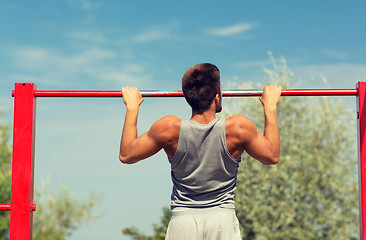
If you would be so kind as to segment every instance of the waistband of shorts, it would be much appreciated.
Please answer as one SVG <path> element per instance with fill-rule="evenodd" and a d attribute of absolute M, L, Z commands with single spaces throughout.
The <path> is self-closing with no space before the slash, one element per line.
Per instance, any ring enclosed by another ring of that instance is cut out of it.
<path fill-rule="evenodd" d="M 226 208 L 218 206 L 214 206 L 216 207 L 202 208 L 185 208 L 181 207 L 173 209 L 172 212 L 172 217 L 184 216 L 195 215 L 209 214 L 212 213 L 224 211 L 233 212 L 235 213 L 235 208 Z"/>

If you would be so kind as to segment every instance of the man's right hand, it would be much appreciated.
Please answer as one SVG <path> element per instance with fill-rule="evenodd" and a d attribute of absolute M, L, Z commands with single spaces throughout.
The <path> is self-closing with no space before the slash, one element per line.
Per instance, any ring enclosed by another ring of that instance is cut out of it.
<path fill-rule="evenodd" d="M 259 99 L 262 103 L 265 108 L 269 107 L 270 108 L 276 108 L 277 103 L 278 104 L 281 94 L 282 87 L 275 85 L 270 85 L 264 87 L 262 95 Z"/>
<path fill-rule="evenodd" d="M 144 100 L 138 88 L 136 87 L 131 87 L 125 86 L 127 87 L 122 87 L 121 92 L 122 92 L 123 100 L 125 104 L 127 109 L 138 109 L 138 108 Z"/>

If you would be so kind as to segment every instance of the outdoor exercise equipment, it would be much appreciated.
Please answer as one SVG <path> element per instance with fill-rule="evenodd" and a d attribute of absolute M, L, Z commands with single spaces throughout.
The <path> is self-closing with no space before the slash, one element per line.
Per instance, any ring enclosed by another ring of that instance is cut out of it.
<path fill-rule="evenodd" d="M 0 211 L 10 211 L 10 240 L 17 240 L 32 239 L 32 230 L 33 212 L 37 209 L 33 202 L 34 180 L 34 161 L 36 112 L 36 99 L 42 97 L 122 97 L 121 91 L 71 91 L 37 90 L 35 83 L 15 83 L 15 89 L 12 93 L 14 100 L 13 144 L 11 202 L 10 204 L 0 204 Z M 356 89 L 304 89 L 282 90 L 281 95 L 284 96 L 353 96 L 357 97 L 357 107 L 359 171 L 359 196 L 360 201 L 359 205 L 360 219 L 360 239 L 366 240 L 366 140 L 364 142 L 366 126 L 366 82 L 358 82 Z M 230 90 L 228 91 L 223 91 L 223 97 L 244 97 L 261 96 L 262 90 Z M 183 97 L 182 91 L 141 91 L 143 97 Z"/>

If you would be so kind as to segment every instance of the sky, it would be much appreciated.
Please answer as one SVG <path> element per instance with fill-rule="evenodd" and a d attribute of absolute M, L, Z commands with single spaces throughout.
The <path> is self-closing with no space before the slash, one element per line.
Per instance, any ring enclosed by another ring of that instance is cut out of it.
<path fill-rule="evenodd" d="M 322 76 L 326 76 L 330 88 L 355 88 L 357 81 L 366 81 L 366 35 L 364 28 L 366 21 L 366 2 L 349 0 L 317 1 L 190 1 L 118 1 L 64 0 L 16 1 L 0 0 L 0 106 L 5 115 L 1 121 L 12 123 L 13 101 L 11 94 L 15 82 L 34 82 L 39 90 L 118 90 L 125 85 L 136 86 L 143 90 L 179 90 L 181 78 L 186 69 L 197 63 L 210 62 L 220 67 L 223 89 L 230 83 L 250 82 L 264 86 L 266 79 L 263 68 L 271 68 L 270 51 L 277 60 L 283 56 L 302 88 L 323 88 Z M 81 199 L 93 191 L 100 196 L 100 210 L 104 213 L 100 218 L 80 227 L 69 239 L 128 239 L 121 234 L 122 227 L 135 226 L 147 234 L 152 233 L 152 224 L 159 222 L 163 207 L 169 206 L 171 189 L 170 167 L 165 155 L 161 152 L 155 156 L 134 165 L 122 165 L 118 159 L 119 144 L 125 111 L 122 99 L 59 99 L 42 98 L 37 100 L 36 152 L 35 181 L 36 189 L 48 177 L 51 182 L 51 187 L 56 189 L 61 185 L 67 186 L 72 194 Z M 165 115 L 175 115 L 181 118 L 190 118 L 190 110 L 183 98 L 171 99 L 146 99 L 141 106 L 138 125 L 139 134 L 147 131 L 153 122 Z M 341 99 L 353 107 L 355 100 L 349 97 Z"/>

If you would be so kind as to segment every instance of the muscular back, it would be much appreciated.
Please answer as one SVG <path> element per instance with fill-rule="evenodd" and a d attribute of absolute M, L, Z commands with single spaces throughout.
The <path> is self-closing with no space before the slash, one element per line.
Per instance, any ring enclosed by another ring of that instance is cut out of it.
<path fill-rule="evenodd" d="M 229 118 L 225 120 L 225 127 L 227 147 L 231 155 L 236 159 L 240 157 L 244 150 L 245 142 L 249 140 L 251 130 L 255 129 L 254 124 L 246 117 L 242 115 L 236 115 Z M 176 151 L 178 143 L 181 119 L 174 116 L 169 115 L 159 120 L 154 124 L 150 130 L 151 134 L 156 135 L 156 140 L 161 143 L 164 150 L 169 158 L 173 157 L 173 156 Z"/>

